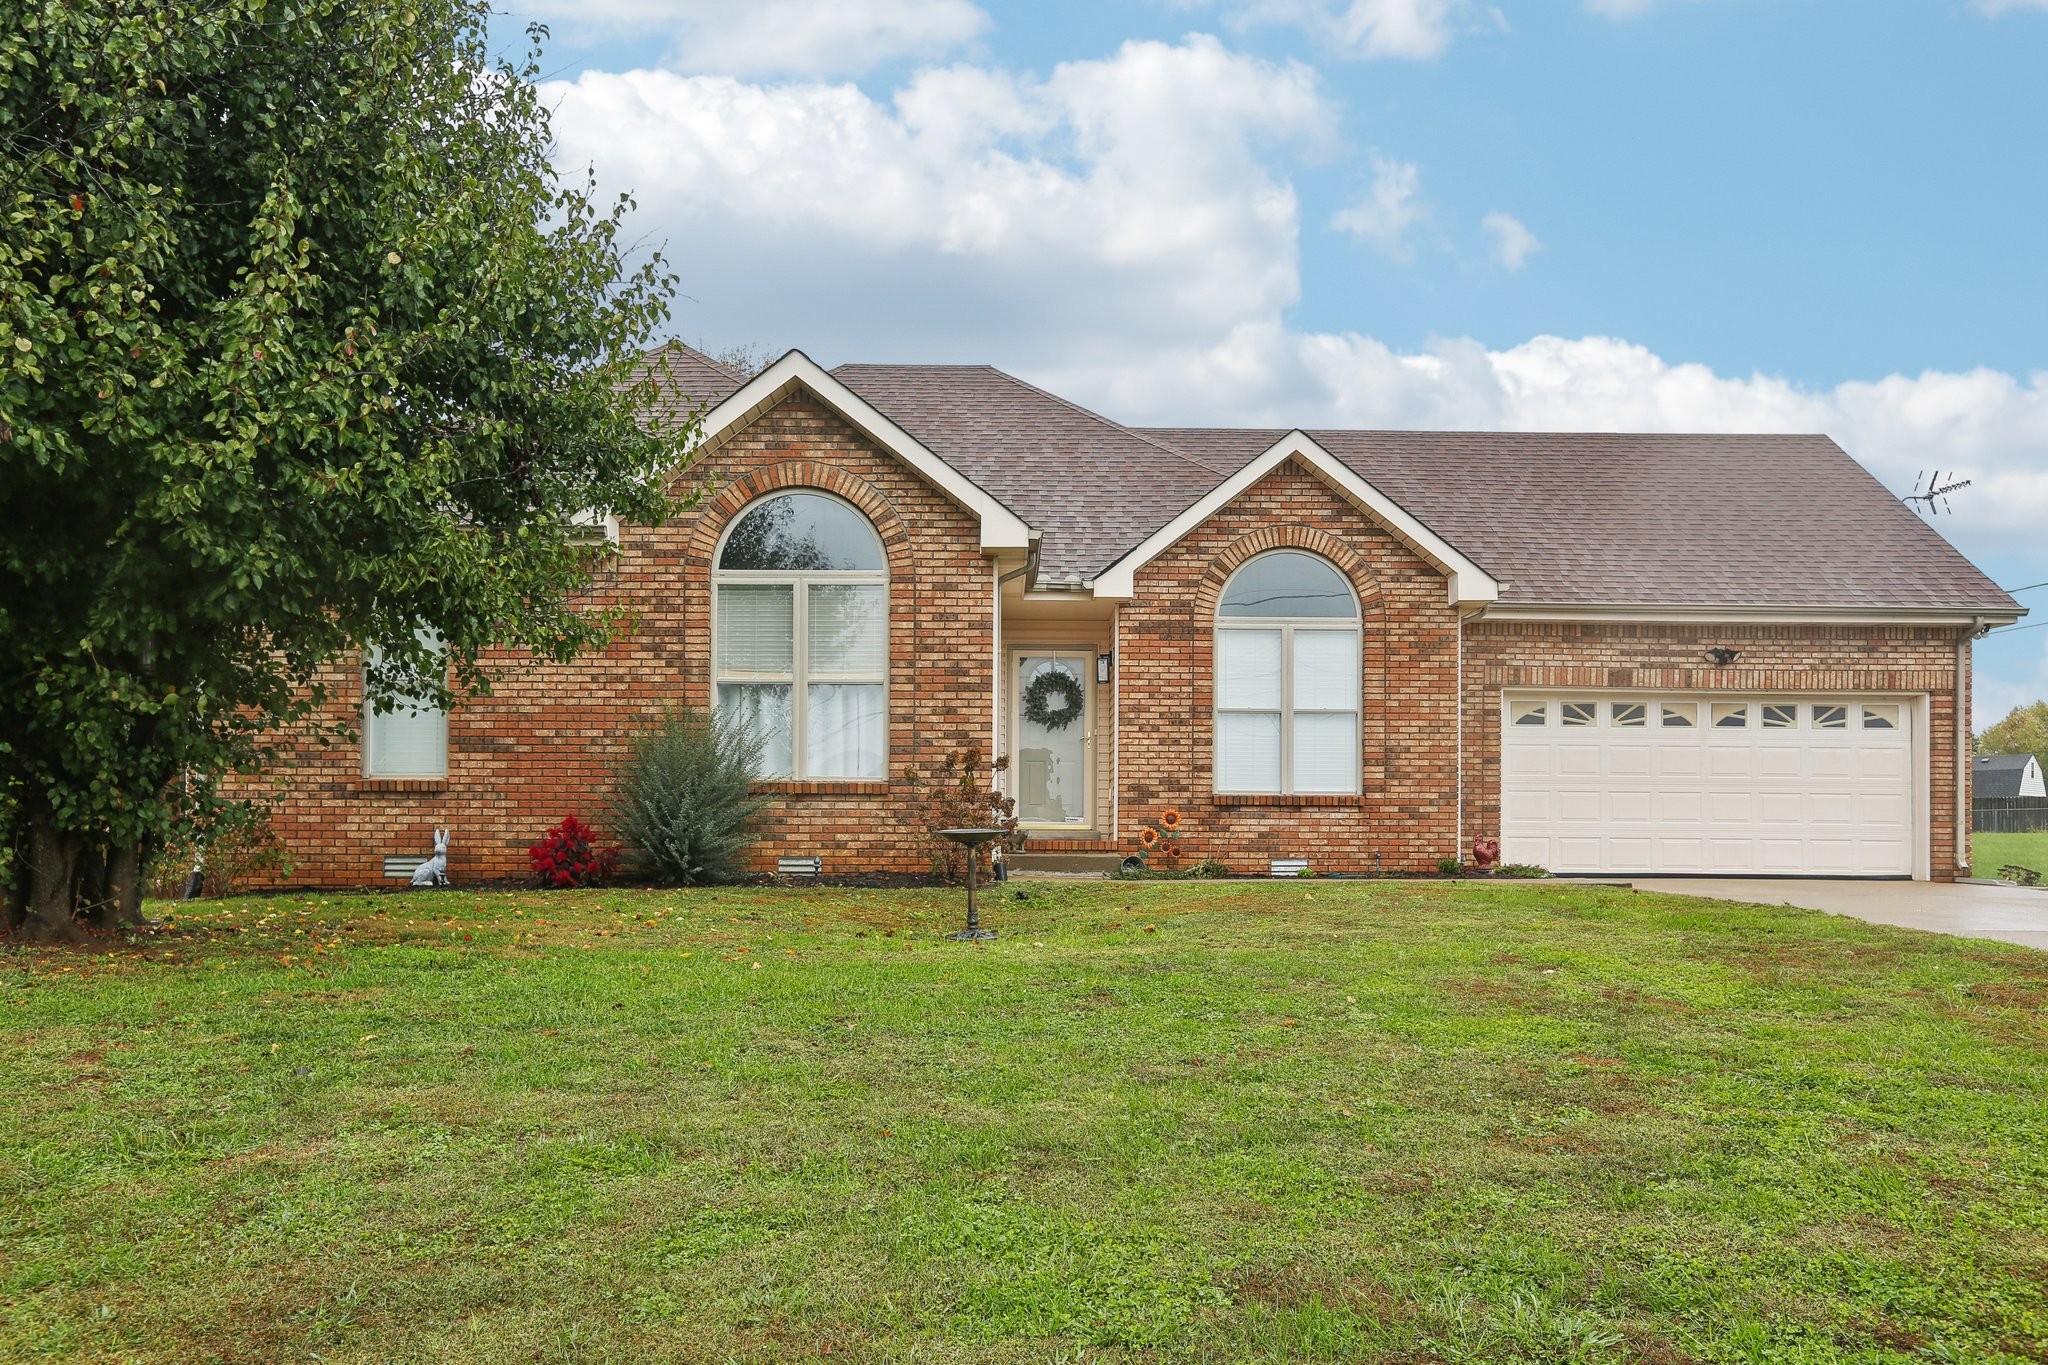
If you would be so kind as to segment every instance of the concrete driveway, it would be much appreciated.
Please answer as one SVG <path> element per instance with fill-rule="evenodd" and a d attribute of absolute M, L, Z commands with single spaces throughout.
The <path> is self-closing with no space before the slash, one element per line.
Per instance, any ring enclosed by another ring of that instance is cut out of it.
<path fill-rule="evenodd" d="M 1817 880 L 1650 878 L 1631 882 L 1639 890 L 1707 897 L 1749 903 L 1790 905 L 1854 917 L 1871 922 L 1967 937 L 1994 939 L 2048 951 L 2048 892 L 2004 884 Z"/>

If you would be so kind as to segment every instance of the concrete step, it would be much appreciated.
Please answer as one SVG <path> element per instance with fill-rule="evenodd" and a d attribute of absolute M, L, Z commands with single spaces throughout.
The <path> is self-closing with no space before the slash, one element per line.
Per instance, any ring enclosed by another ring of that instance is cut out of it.
<path fill-rule="evenodd" d="M 1033 872 L 1072 872 L 1105 874 L 1115 872 L 1121 864 L 1122 856 L 1115 852 L 1063 851 L 1027 848 L 1023 851 L 1006 854 L 1006 861 L 1012 873 L 1021 875 Z"/>

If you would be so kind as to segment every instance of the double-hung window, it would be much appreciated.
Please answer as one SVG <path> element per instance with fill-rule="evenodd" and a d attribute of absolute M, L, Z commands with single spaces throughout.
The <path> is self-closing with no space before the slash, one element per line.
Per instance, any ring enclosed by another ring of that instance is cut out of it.
<path fill-rule="evenodd" d="M 1300 551 L 1275 551 L 1249 560 L 1229 581 L 1220 600 L 1216 624 L 1214 785 L 1217 792 L 1243 794 L 1357 794 L 1360 783 L 1360 616 L 1357 600 L 1345 578 L 1328 561 Z"/>
<path fill-rule="evenodd" d="M 719 550 L 714 587 L 714 683 L 718 711 L 743 723 L 761 743 L 757 770 L 762 777 L 813 780 L 881 779 L 886 773 L 887 579 L 883 547 L 872 525 L 855 508 L 829 495 L 806 491 L 773 495 L 753 504 L 733 523 Z"/>
<path fill-rule="evenodd" d="M 448 716 L 433 681 L 400 670 L 397 678 L 384 680 L 388 690 L 378 696 L 376 676 L 387 672 L 384 650 L 371 648 L 364 668 L 363 771 L 366 778 L 442 780 L 448 776 Z M 420 640 L 436 662 L 442 657 L 438 641 L 424 632 Z"/>

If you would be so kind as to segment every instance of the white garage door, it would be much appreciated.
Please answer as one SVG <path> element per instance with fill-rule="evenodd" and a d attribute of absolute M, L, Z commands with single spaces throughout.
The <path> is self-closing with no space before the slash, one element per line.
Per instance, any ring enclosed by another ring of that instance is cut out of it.
<path fill-rule="evenodd" d="M 1903 876 L 1914 872 L 1915 793 L 1912 734 L 1914 705 L 1898 699 L 1510 694 L 1504 700 L 1502 855 L 1505 861 L 1538 864 L 1554 871 L 1742 875 Z"/>

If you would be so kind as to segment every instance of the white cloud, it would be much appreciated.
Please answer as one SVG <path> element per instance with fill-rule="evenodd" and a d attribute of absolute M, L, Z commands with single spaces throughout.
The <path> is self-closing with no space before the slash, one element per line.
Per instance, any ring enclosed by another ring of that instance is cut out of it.
<path fill-rule="evenodd" d="M 1630 18 L 1645 13 L 1656 0 L 1584 0 L 1584 8 L 1590 12 L 1611 18 Z"/>
<path fill-rule="evenodd" d="M 1440 55 L 1457 33 L 1472 28 L 1505 26 L 1498 10 L 1466 0 L 1220 0 L 1226 21 L 1240 29 L 1263 25 L 1287 25 L 1299 28 L 1339 56 L 1362 59 L 1391 58 L 1428 61 Z M 1206 7 L 1210 0 L 1178 0 L 1183 8 Z"/>
<path fill-rule="evenodd" d="M 1298 286 L 1298 206 L 1292 187 L 1261 164 L 1268 144 L 1315 148 L 1334 140 L 1334 117 L 1310 68 L 1236 55 L 1198 35 L 1177 44 L 1129 42 L 1106 59 L 1063 63 L 1041 80 L 975 65 L 920 71 L 886 100 L 849 85 L 765 85 L 652 71 L 593 73 L 547 87 L 562 164 L 596 166 L 606 187 L 635 190 L 643 231 L 667 242 L 686 279 L 678 332 L 869 359 L 939 359 L 999 354 L 1024 367 L 1083 354 L 1104 358 L 1209 330 L 1219 318 L 1272 315 L 1293 302 Z"/>
<path fill-rule="evenodd" d="M 1307 426 L 1829 432 L 1899 493 L 1934 464 L 1975 479 L 1941 529 L 1971 552 L 2048 566 L 2048 375 L 1933 371 L 1819 388 L 1670 361 L 1624 339 L 1538 337 L 1500 349 L 1456 338 L 1399 351 L 1359 330 L 1306 331 L 1288 322 L 1301 291 L 1299 202 L 1270 152 L 1320 148 L 1334 138 L 1334 114 L 1307 67 L 1254 60 L 1199 35 L 1174 44 L 1130 42 L 1105 59 L 1064 63 L 1042 79 L 970 64 L 920 72 L 882 99 L 845 84 L 764 85 L 662 72 L 598 73 L 549 88 L 564 163 L 595 163 L 605 185 L 637 191 L 640 231 L 666 243 L 685 280 L 675 331 L 691 338 L 803 347 L 821 359 L 989 361 L 1132 422 Z M 1419 209 L 1414 168 L 1390 161 L 1349 229 L 1397 243 Z"/>
<path fill-rule="evenodd" d="M 1418 168 L 1412 163 L 1393 161 L 1375 152 L 1370 158 L 1374 169 L 1374 181 L 1365 198 L 1333 215 L 1330 226 L 1366 242 L 1394 260 L 1406 262 L 1413 260 L 1414 252 L 1408 240 L 1409 231 L 1429 215 L 1429 205 L 1420 197 Z"/>
<path fill-rule="evenodd" d="M 1989 17 L 1996 17 L 2008 13 L 2027 11 L 2041 11 L 2048 12 L 2048 0 L 1973 0 L 1973 7 L 1981 13 Z"/>
<path fill-rule="evenodd" d="M 863 72 L 895 58 L 935 58 L 974 40 L 990 27 L 989 15 L 970 0 L 530 0 L 523 10 L 543 18 L 559 18 L 565 37 L 589 37 L 598 32 L 664 35 L 672 44 L 665 64 L 679 70 L 814 76 Z"/>
<path fill-rule="evenodd" d="M 1499 212 L 1486 214 L 1481 224 L 1493 240 L 1491 255 L 1495 262 L 1508 271 L 1518 271 L 1532 254 L 1542 249 L 1542 244 L 1528 228 L 1513 216 Z"/>

